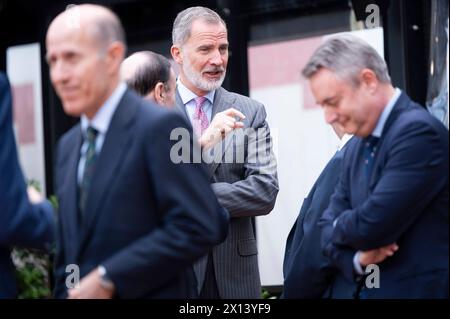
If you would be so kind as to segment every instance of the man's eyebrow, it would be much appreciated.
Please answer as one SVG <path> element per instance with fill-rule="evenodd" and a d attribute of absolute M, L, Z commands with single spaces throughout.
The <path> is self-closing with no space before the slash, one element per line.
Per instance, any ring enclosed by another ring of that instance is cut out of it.
<path fill-rule="evenodd" d="M 333 97 L 329 97 L 323 100 L 322 103 L 317 103 L 321 105 L 324 104 L 330 104 L 334 100 L 338 98 L 338 96 L 331 96 Z"/>
<path fill-rule="evenodd" d="M 213 45 L 211 44 L 201 44 L 203 45 L 199 45 L 197 49 L 208 49 L 213 47 Z"/>

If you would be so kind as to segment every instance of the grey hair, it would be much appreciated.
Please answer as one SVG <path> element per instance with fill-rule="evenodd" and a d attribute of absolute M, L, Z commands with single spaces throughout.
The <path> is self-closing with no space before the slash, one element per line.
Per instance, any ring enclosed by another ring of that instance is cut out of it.
<path fill-rule="evenodd" d="M 340 77 L 351 82 L 354 86 L 358 86 L 360 81 L 358 76 L 360 71 L 365 68 L 372 70 L 375 74 L 380 82 L 385 83 L 392 83 L 388 72 L 386 63 L 383 58 L 379 55 L 375 49 L 366 42 L 355 36 L 348 34 L 341 34 L 327 39 L 314 53 L 302 71 L 303 76 L 308 79 L 318 72 L 320 69 L 325 68 L 334 72 Z"/>
<path fill-rule="evenodd" d="M 191 7 L 184 10 L 179 13 L 178 14 L 174 21 L 172 33 L 172 41 L 174 45 L 184 45 L 191 35 L 191 31 L 192 25 L 194 21 L 200 19 L 210 24 L 215 24 L 222 23 L 226 29 L 226 24 L 222 18 L 214 11 L 210 9 L 205 7 L 198 6 L 196 7 Z"/>

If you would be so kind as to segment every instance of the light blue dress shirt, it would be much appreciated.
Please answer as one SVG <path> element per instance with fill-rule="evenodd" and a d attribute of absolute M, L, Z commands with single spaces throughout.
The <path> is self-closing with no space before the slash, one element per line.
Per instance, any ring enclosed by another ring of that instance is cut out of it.
<path fill-rule="evenodd" d="M 117 107 L 127 88 L 126 83 L 121 82 L 116 88 L 110 96 L 100 108 L 92 119 L 90 120 L 83 114 L 81 117 L 81 126 L 83 137 L 84 138 L 88 127 L 90 126 L 97 130 L 98 134 L 96 140 L 96 154 L 99 154 L 103 145 L 105 137 L 109 127 L 112 118 L 117 108 Z M 84 171 L 85 160 L 88 144 L 86 140 L 84 140 L 80 152 L 80 159 L 77 173 L 78 185 L 80 185 Z"/>
<path fill-rule="evenodd" d="M 192 125 L 195 112 L 196 104 L 195 100 L 198 96 L 187 88 L 178 77 L 177 82 L 177 88 L 183 104 L 185 107 L 190 120 Z M 203 111 L 206 113 L 209 123 L 211 123 L 212 113 L 212 108 L 214 101 L 215 94 L 215 90 L 209 92 L 204 96 L 206 100 L 203 105 Z"/>
<path fill-rule="evenodd" d="M 394 94 L 382 112 L 375 128 L 371 135 L 380 138 L 384 128 L 386 122 L 394 106 L 401 94 L 401 90 L 399 88 L 395 88 L 395 90 Z"/>

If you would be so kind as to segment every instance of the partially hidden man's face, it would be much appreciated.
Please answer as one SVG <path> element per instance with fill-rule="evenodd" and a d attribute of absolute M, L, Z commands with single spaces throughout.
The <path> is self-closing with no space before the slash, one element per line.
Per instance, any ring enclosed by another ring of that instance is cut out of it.
<path fill-rule="evenodd" d="M 372 112 L 370 93 L 362 82 L 356 87 L 347 81 L 339 77 L 332 71 L 323 67 L 309 79 L 312 92 L 317 102 L 323 109 L 326 122 L 330 124 L 337 123 L 343 128 L 346 133 L 364 137 L 370 134 L 377 120 L 377 115 Z"/>
<path fill-rule="evenodd" d="M 181 48 L 181 56 L 182 60 L 181 71 L 181 78 L 186 86 L 193 91 L 196 89 L 204 92 L 208 92 L 219 88 L 222 84 L 225 77 L 228 58 L 228 46 L 227 31 L 224 25 L 220 23 L 213 24 L 207 23 L 202 20 L 195 20 L 192 25 L 191 31 L 191 35 L 185 44 Z"/>
<path fill-rule="evenodd" d="M 96 112 L 107 99 L 112 76 L 111 60 L 108 56 L 107 52 L 102 52 L 97 41 L 88 31 L 88 27 L 75 28 L 71 28 L 61 23 L 55 23 L 50 26 L 46 39 L 47 59 L 50 71 L 50 78 L 58 96 L 60 97 L 65 112 L 72 116 L 79 116 L 84 113 L 90 118 L 94 116 Z"/>
<path fill-rule="evenodd" d="M 170 75 L 169 79 L 165 84 L 165 94 L 164 105 L 168 107 L 172 107 L 175 106 L 176 100 L 175 102 L 176 86 L 176 76 L 174 71 L 172 67 L 170 70 Z"/>
<path fill-rule="evenodd" d="M 143 99 L 149 100 L 155 102 L 159 105 L 169 108 L 174 108 L 176 101 L 175 102 L 176 90 L 176 76 L 174 71 L 172 67 L 170 69 L 169 79 L 164 83 L 160 81 L 155 86 Z"/>

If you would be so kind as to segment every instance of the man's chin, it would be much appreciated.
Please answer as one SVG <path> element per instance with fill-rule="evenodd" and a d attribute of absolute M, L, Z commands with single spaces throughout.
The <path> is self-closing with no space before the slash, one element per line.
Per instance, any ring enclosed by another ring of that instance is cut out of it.
<path fill-rule="evenodd" d="M 64 112 L 68 115 L 74 117 L 80 117 L 83 113 L 83 112 L 82 108 L 78 105 L 74 104 L 76 103 L 64 102 L 63 105 Z"/>
<path fill-rule="evenodd" d="M 203 79 L 202 83 L 203 89 L 207 90 L 205 91 L 210 91 L 218 89 L 222 84 L 224 79 L 223 78 L 219 78 L 216 80 L 212 80 L 204 78 Z"/>
<path fill-rule="evenodd" d="M 341 124 L 341 126 L 343 130 L 346 134 L 350 134 L 351 135 L 355 134 L 356 129 L 354 129 L 356 128 L 350 125 L 347 125 Z"/>

